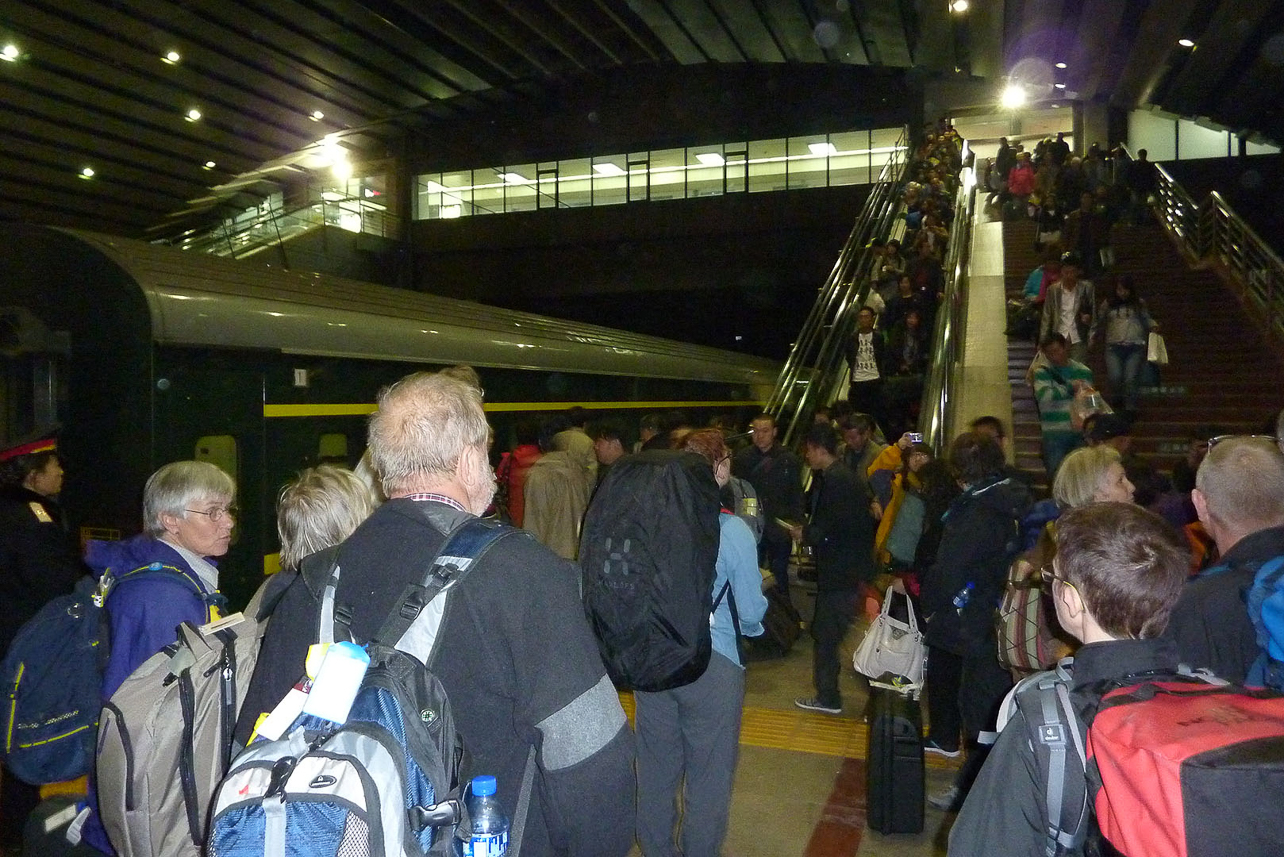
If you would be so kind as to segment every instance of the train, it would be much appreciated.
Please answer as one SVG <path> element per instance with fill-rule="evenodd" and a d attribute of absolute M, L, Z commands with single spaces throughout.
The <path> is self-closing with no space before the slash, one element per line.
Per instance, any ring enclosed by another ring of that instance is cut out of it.
<path fill-rule="evenodd" d="M 581 405 L 595 415 L 617 417 L 633 425 L 644 412 L 683 409 L 696 419 L 728 412 L 744 423 L 763 405 L 782 367 L 774 360 L 448 298 L 75 230 L 11 223 L 0 226 L 0 439 L 11 441 L 51 425 L 60 425 L 59 450 L 67 474 L 61 501 L 68 521 L 80 539 L 125 537 L 141 530 L 141 495 L 147 476 L 163 463 L 183 459 L 210 460 L 232 475 L 238 487 L 239 518 L 231 550 L 220 563 L 222 589 L 234 606 L 245 602 L 266 573 L 276 570 L 275 498 L 281 486 L 305 467 L 325 462 L 355 465 L 365 449 L 366 423 L 378 390 L 410 372 L 466 363 L 480 372 L 488 417 L 503 449 L 517 420 Z"/>

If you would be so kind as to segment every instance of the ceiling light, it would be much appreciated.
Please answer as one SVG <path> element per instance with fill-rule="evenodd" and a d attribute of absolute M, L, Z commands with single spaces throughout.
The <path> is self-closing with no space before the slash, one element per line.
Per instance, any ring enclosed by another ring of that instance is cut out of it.
<path fill-rule="evenodd" d="M 1178 39 L 1178 44 L 1183 47 L 1188 48 L 1194 47 L 1195 43 L 1191 40 L 1186 38 Z"/>
<path fill-rule="evenodd" d="M 93 168 L 89 166 L 84 166 L 79 174 L 79 178 L 88 180 L 94 178 L 95 172 Z"/>
<path fill-rule="evenodd" d="M 17 60 L 20 54 L 20 50 L 17 45 L 10 43 L 4 46 L 0 53 L 0 59 L 6 61 L 13 62 Z"/>
<path fill-rule="evenodd" d="M 203 165 L 205 170 L 212 170 L 216 165 L 216 161 L 210 160 Z"/>
<path fill-rule="evenodd" d="M 324 118 L 324 113 L 319 110 L 315 110 L 309 117 L 314 121 L 318 121 Z"/>
<path fill-rule="evenodd" d="M 1058 82 L 1060 83 L 1054 83 L 1054 87 L 1058 89 L 1065 89 L 1067 84 Z"/>
<path fill-rule="evenodd" d="M 194 108 L 188 110 L 185 117 L 187 121 L 192 122 L 199 121 L 202 117 L 201 110 Z"/>
<path fill-rule="evenodd" d="M 443 185 L 433 180 L 429 180 L 426 184 L 426 190 L 430 193 L 440 193 L 445 191 L 446 189 Z"/>
<path fill-rule="evenodd" d="M 711 153 L 702 153 L 695 156 L 697 161 L 707 166 L 713 167 L 724 166 L 725 160 L 721 154 L 709 152 Z"/>
<path fill-rule="evenodd" d="M 1004 90 L 1001 97 L 1001 102 L 1002 106 L 1008 109 L 1014 109 L 1020 107 L 1026 103 L 1026 94 L 1024 88 L 1018 84 L 1009 84 Z"/>
<path fill-rule="evenodd" d="M 162 61 L 168 64 L 176 64 L 181 61 L 181 56 L 177 50 L 169 50 L 162 59 Z"/>
<path fill-rule="evenodd" d="M 955 0 L 950 5 L 950 10 L 957 13 L 964 13 L 969 7 L 968 0 Z"/>
<path fill-rule="evenodd" d="M 520 174 L 511 172 L 503 172 L 498 174 L 500 179 L 507 184 L 522 184 L 529 183 L 529 179 Z"/>
<path fill-rule="evenodd" d="M 1064 62 L 1057 62 L 1054 66 L 1058 69 L 1066 69 L 1068 65 Z"/>
<path fill-rule="evenodd" d="M 332 165 L 331 169 L 334 177 L 340 181 L 345 182 L 350 179 L 353 173 L 353 168 L 351 163 L 346 158 L 341 160 L 336 160 Z"/>
<path fill-rule="evenodd" d="M 831 143 L 813 143 L 808 145 L 809 151 L 814 155 L 820 156 L 837 154 L 837 148 Z"/>
<path fill-rule="evenodd" d="M 625 170 L 614 163 L 608 162 L 593 164 L 593 170 L 602 176 L 612 177 L 613 176 L 622 176 L 626 174 Z"/>

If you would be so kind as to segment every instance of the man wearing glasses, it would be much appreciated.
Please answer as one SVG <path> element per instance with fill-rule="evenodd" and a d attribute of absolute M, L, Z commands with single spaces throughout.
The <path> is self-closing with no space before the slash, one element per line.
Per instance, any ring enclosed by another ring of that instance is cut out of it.
<path fill-rule="evenodd" d="M 1245 599 L 1259 568 L 1269 560 L 1284 555 L 1284 457 L 1274 436 L 1249 436 L 1222 436 L 1209 439 L 1209 450 L 1197 472 L 1191 498 L 1203 526 L 1216 545 L 1221 559 L 1193 579 L 1186 587 L 1169 623 L 1168 635 L 1176 641 L 1183 661 L 1195 667 L 1207 667 L 1223 678 L 1244 683 L 1261 650 L 1247 608 Z"/>
<path fill-rule="evenodd" d="M 1089 504 L 1066 511 L 1058 521 L 1058 552 L 1052 564 L 1044 569 L 1060 625 L 1083 645 L 1076 651 L 1069 697 L 1082 735 L 1084 713 L 1096 708 L 1104 689 L 1117 686 L 1126 677 L 1158 673 L 1175 674 L 1179 660 L 1175 645 L 1161 635 L 1187 576 L 1187 550 L 1180 537 L 1162 518 L 1135 505 L 1111 502 Z M 949 856 L 994 854 L 995 842 L 1002 842 L 1004 855 L 1043 855 L 1048 852 L 1048 783 L 1040 773 L 1024 709 L 1019 707 L 998 738 L 950 833 Z M 1070 804 L 1084 796 L 1066 796 Z"/>

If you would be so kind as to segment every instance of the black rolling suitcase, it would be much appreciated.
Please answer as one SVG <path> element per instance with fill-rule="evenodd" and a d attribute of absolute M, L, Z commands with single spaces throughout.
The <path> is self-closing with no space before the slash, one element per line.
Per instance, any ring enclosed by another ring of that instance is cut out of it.
<path fill-rule="evenodd" d="M 925 768 L 919 702 L 893 690 L 871 687 L 871 711 L 867 760 L 867 820 L 870 828 L 881 833 L 920 833 L 924 827 Z"/>

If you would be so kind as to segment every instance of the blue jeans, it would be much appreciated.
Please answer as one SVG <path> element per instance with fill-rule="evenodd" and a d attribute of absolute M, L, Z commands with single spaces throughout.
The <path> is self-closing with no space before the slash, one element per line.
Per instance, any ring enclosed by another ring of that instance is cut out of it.
<path fill-rule="evenodd" d="M 1042 436 L 1043 448 L 1043 458 L 1048 477 L 1050 481 L 1055 479 L 1056 472 L 1064 458 L 1072 451 L 1085 443 L 1083 436 L 1077 432 L 1057 432 L 1044 432 Z"/>
<path fill-rule="evenodd" d="M 1106 351 L 1106 363 L 1111 392 L 1116 397 L 1122 397 L 1125 410 L 1134 411 L 1138 409 L 1139 401 L 1138 389 L 1142 370 L 1145 363 L 1146 344 L 1108 344 Z"/>

